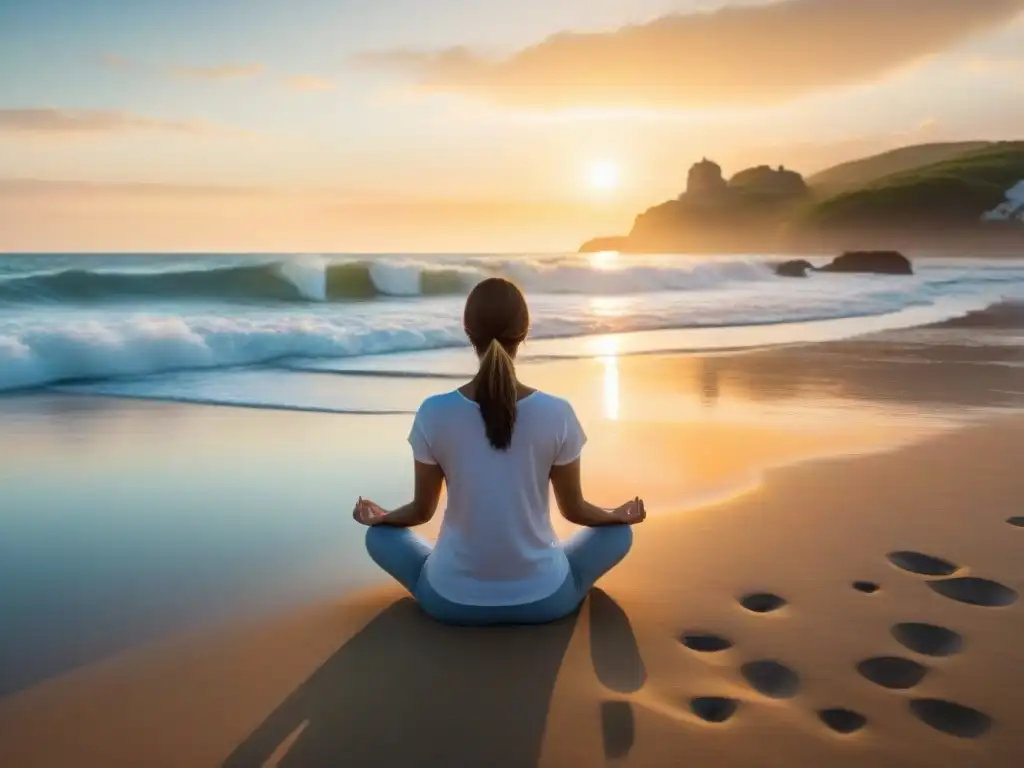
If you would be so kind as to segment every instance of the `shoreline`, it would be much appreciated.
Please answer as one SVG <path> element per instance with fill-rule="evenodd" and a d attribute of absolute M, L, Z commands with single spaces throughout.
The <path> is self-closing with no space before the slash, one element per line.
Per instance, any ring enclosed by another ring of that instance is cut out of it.
<path fill-rule="evenodd" d="M 1010 416 L 951 431 L 883 454 L 813 460 L 771 470 L 757 490 L 683 514 L 649 517 L 628 560 L 605 579 L 577 619 L 545 629 L 452 630 L 423 619 L 395 587 L 376 588 L 241 626 L 175 638 L 90 665 L 0 700 L 0 761 L 15 768 L 61 764 L 75 754 L 79 765 L 263 765 L 262 758 L 289 756 L 281 765 L 313 765 L 333 755 L 368 765 L 458 751 L 494 765 L 523 765 L 523 741 L 544 766 L 595 764 L 617 750 L 627 765 L 663 765 L 683 753 L 754 766 L 763 748 L 800 763 L 851 766 L 872 758 L 882 765 L 999 765 L 1024 744 L 1007 726 L 1020 713 L 1024 666 L 1010 640 L 1024 630 L 1020 610 L 966 606 L 935 594 L 914 608 L 928 593 L 922 579 L 886 564 L 885 551 L 902 547 L 945 557 L 1020 592 L 1024 584 L 1017 557 L 1024 542 L 1004 521 L 1024 486 L 1005 451 L 1024 437 L 1023 417 Z M 914 656 L 934 668 L 925 693 L 952 697 L 992 718 L 994 725 L 976 739 L 950 737 L 906 714 L 907 697 L 858 679 L 851 667 L 894 619 L 935 621 L 967 636 L 967 651 L 947 659 Z M 760 655 L 795 667 L 803 683 L 793 699 L 758 692 L 735 673 L 733 664 Z M 481 673 L 502 680 L 509 697 L 550 696 L 543 730 L 478 686 Z M 514 679 L 540 660 L 520 646 L 530 637 L 563 650 L 542 691 L 518 689 Z M 839 738 L 814 722 L 813 707 L 844 704 L 869 716 L 865 733 Z M 721 727 L 703 722 L 686 707 L 687 693 L 736 699 L 738 712 Z M 678 633 L 696 629 L 725 635 L 738 648 L 705 658 L 679 645 Z M 737 596 L 761 588 L 783 595 L 790 604 L 775 615 L 754 616 L 735 606 Z M 356 713 L 386 705 L 391 716 L 408 725 L 408 739 L 398 743 Z M 973 506 L 966 493 L 978 493 L 988 522 L 965 537 L 961 524 Z M 482 729 L 487 737 L 460 744 L 451 730 L 453 717 Z M 935 464 L 961 466 L 959 476 L 934 475 L 925 486 L 907 481 Z M 861 577 L 883 585 L 877 595 L 860 595 L 848 586 Z M 868 501 L 881 498 L 903 510 L 902 517 L 881 516 Z M 815 498 L 833 500 L 830 515 L 805 515 Z M 425 705 L 439 708 L 418 725 L 403 713 Z M 480 705 L 451 710 L 443 702 L 458 695 Z M 480 648 L 496 644 L 506 649 L 502 666 Z M 309 700 L 278 725 L 297 693 Z M 377 675 L 391 667 L 402 696 Z M 711 552 L 730 568 L 707 571 Z M 935 504 L 946 514 L 923 526 Z M 1001 516 L 992 506 L 999 500 L 1010 502 Z M 441 673 L 453 692 L 436 688 Z M 505 717 L 501 729 L 483 723 Z M 828 493 L 839 482 L 846 496 Z M 826 569 L 808 580 L 814 564 Z M 844 636 L 851 621 L 861 629 Z"/>
<path fill-rule="evenodd" d="M 871 340 L 884 334 L 936 328 L 991 328 L 1004 330 L 1024 328 L 1024 300 L 983 301 L 962 297 L 927 306 L 910 306 L 882 314 L 865 313 L 810 320 L 785 320 L 737 325 L 713 325 L 546 337 L 527 340 L 521 362 L 532 366 L 559 361 L 584 361 L 607 357 L 628 358 L 644 356 L 727 356 Z M 402 352 L 306 361 L 279 368 L 270 363 L 174 369 L 151 375 L 155 377 L 196 377 L 261 372 L 277 375 L 317 375 L 347 377 L 348 381 L 375 377 L 385 380 L 417 379 L 428 380 L 469 378 L 474 375 L 468 346 L 464 344 Z M 57 380 L 50 383 L 0 390 L 0 399 L 51 393 L 132 400 L 329 414 L 376 415 L 397 415 L 413 413 L 416 403 L 405 409 L 252 402 L 211 397 L 139 392 L 118 387 L 121 382 L 133 383 L 137 376 L 106 378 Z M 397 360 L 406 367 L 394 367 Z"/>

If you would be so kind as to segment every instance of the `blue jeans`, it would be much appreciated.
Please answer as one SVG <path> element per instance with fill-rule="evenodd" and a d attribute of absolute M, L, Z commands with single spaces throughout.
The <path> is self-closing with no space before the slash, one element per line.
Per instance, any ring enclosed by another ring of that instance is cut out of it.
<path fill-rule="evenodd" d="M 408 529 L 374 525 L 367 530 L 366 540 L 367 550 L 374 562 L 411 592 L 424 612 L 441 622 L 458 625 L 535 624 L 551 622 L 568 615 L 578 608 L 595 582 L 625 557 L 631 547 L 633 535 L 631 526 L 615 525 L 584 529 L 565 543 L 564 550 L 570 565 L 570 573 L 556 592 L 541 600 L 521 605 L 477 606 L 454 603 L 437 594 L 423 575 L 424 565 L 432 550 L 431 545 Z"/>

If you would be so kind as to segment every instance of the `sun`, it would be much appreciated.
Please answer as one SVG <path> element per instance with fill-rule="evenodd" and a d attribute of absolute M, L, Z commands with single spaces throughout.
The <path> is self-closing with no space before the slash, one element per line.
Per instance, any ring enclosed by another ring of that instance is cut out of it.
<path fill-rule="evenodd" d="M 619 186 L 619 169 L 614 163 L 608 162 L 597 162 L 592 165 L 589 170 L 589 185 L 593 190 L 605 192 L 613 190 Z"/>

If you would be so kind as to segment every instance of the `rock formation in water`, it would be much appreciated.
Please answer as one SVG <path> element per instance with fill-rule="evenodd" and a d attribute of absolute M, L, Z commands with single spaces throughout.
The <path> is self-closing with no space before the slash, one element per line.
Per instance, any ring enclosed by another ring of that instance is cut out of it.
<path fill-rule="evenodd" d="M 807 271 L 814 270 L 814 266 L 810 262 L 801 259 L 799 260 L 790 260 L 777 264 L 774 268 L 777 275 L 784 277 L 795 277 L 802 278 L 807 277 Z"/>
<path fill-rule="evenodd" d="M 836 258 L 829 264 L 817 270 L 825 272 L 912 275 L 913 269 L 910 260 L 900 253 L 895 251 L 853 251 L 847 252 Z"/>
<path fill-rule="evenodd" d="M 842 254 L 827 265 L 817 268 L 805 260 L 790 260 L 779 263 L 773 267 L 777 276 L 805 278 L 810 271 L 824 272 L 901 275 L 913 275 L 912 263 L 903 255 L 894 251 L 855 251 Z"/>

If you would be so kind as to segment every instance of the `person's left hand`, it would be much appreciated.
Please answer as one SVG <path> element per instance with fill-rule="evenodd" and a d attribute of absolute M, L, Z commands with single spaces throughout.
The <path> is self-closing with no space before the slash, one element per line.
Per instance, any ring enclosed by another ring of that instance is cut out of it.
<path fill-rule="evenodd" d="M 630 525 L 636 525 L 642 523 L 646 518 L 646 512 L 644 502 L 640 497 L 635 497 L 634 500 L 625 503 L 619 507 L 611 511 L 612 517 L 621 524 Z"/>
<path fill-rule="evenodd" d="M 353 519 L 360 524 L 367 526 L 373 526 L 378 525 L 384 521 L 387 511 L 379 505 L 372 501 L 359 497 L 353 509 Z"/>

